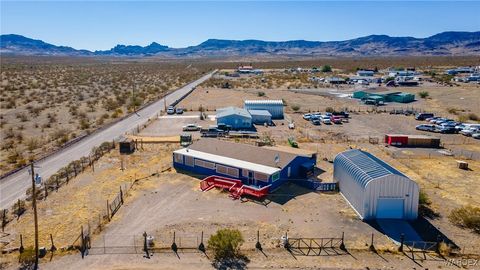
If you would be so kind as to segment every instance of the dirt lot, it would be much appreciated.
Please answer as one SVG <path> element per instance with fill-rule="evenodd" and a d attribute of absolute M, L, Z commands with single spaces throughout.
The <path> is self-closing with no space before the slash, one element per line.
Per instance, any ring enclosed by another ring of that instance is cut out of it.
<path fill-rule="evenodd" d="M 190 124 L 195 124 L 200 126 L 203 128 L 207 128 L 211 125 L 216 125 L 216 121 L 214 121 L 215 114 L 207 114 L 207 118 L 204 120 L 200 120 L 200 113 L 188 111 L 181 115 L 168 115 L 160 116 L 157 121 L 155 121 L 144 129 L 138 134 L 141 136 L 177 136 L 182 133 L 183 126 Z M 189 132 L 196 137 L 200 135 L 199 132 Z"/>

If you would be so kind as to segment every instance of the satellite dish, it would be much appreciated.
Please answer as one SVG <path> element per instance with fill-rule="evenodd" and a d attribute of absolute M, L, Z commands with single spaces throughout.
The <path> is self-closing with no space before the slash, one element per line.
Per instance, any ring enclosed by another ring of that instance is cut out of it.
<path fill-rule="evenodd" d="M 278 164 L 280 160 L 279 154 L 276 154 L 274 158 L 274 162 L 278 165 Z"/>

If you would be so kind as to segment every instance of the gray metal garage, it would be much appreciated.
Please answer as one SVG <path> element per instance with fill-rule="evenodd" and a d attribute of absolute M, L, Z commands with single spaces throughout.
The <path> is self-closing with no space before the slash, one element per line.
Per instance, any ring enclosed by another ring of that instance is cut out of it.
<path fill-rule="evenodd" d="M 380 159 L 369 153 L 364 151 L 353 149 L 341 153 L 336 156 L 334 162 L 334 179 L 339 182 L 340 192 L 356 212 L 363 219 L 416 219 L 418 214 L 419 186 L 412 180 Z"/>

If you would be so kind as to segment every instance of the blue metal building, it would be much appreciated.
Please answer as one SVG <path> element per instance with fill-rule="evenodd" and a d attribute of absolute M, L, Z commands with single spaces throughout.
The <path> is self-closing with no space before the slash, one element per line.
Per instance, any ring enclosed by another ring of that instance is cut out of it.
<path fill-rule="evenodd" d="M 282 100 L 245 100 L 244 103 L 244 108 L 247 110 L 267 110 L 271 115 L 272 119 L 283 119 L 284 117 L 284 105 Z"/>
<path fill-rule="evenodd" d="M 339 184 L 340 192 L 349 203 L 358 215 L 363 219 L 416 219 L 418 214 L 419 187 L 416 183 L 400 172 L 383 161 L 371 154 L 357 149 L 353 149 L 341 153 L 336 156 L 334 160 L 334 178 Z"/>
<path fill-rule="evenodd" d="M 232 127 L 232 129 L 248 129 L 252 127 L 252 117 L 248 111 L 244 109 L 240 108 L 232 107 L 228 107 L 226 108 L 218 109 L 216 115 L 217 124 L 223 124 L 228 125 Z"/>
<path fill-rule="evenodd" d="M 313 170 L 316 163 L 316 153 L 296 150 L 283 149 L 278 147 L 261 147 L 250 145 L 209 138 L 205 138 L 198 141 L 186 148 L 180 149 L 173 152 L 173 165 L 176 169 L 190 172 L 202 176 L 206 176 L 217 175 L 241 180 L 243 184 L 258 188 L 270 186 L 269 191 L 275 189 L 289 179 L 305 179 Z"/>

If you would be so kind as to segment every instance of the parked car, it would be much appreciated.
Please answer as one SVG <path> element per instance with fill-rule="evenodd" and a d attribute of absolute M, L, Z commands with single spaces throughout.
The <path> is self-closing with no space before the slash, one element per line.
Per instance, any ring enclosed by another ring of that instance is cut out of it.
<path fill-rule="evenodd" d="M 416 128 L 417 130 L 433 132 L 435 131 L 435 125 L 429 124 L 420 124 L 422 125 L 417 125 Z"/>
<path fill-rule="evenodd" d="M 433 122 L 432 121 L 440 118 L 442 117 L 437 117 L 439 116 L 435 117 L 431 117 L 424 120 L 426 121 L 429 122 Z"/>
<path fill-rule="evenodd" d="M 320 119 L 317 117 L 311 119 L 312 124 L 316 125 L 320 125 L 321 123 Z"/>
<path fill-rule="evenodd" d="M 459 133 L 465 136 L 471 136 L 476 133 L 478 133 L 480 129 L 473 127 L 469 127 L 469 128 L 461 130 Z"/>
<path fill-rule="evenodd" d="M 215 128 L 219 130 L 225 131 L 229 131 L 233 128 L 229 125 L 223 124 L 224 123 L 220 123 L 216 126 L 212 126 L 212 128 Z"/>
<path fill-rule="evenodd" d="M 332 115 L 339 116 L 346 118 L 349 118 L 349 113 L 344 111 L 339 111 L 341 112 L 333 112 Z"/>
<path fill-rule="evenodd" d="M 331 119 L 330 121 L 330 116 L 324 115 L 321 117 L 323 123 L 328 125 L 332 124 Z"/>
<path fill-rule="evenodd" d="M 335 124 L 342 124 L 342 117 L 338 116 L 335 116 L 334 115 L 330 116 L 331 123 L 332 121 Z"/>
<path fill-rule="evenodd" d="M 311 114 L 309 113 L 305 114 L 303 116 L 304 121 L 305 120 L 310 120 L 311 116 Z"/>
<path fill-rule="evenodd" d="M 474 133 L 473 135 L 472 133 L 472 138 L 476 139 L 480 139 L 480 133 Z"/>
<path fill-rule="evenodd" d="M 464 129 L 468 128 L 468 124 L 460 123 L 459 124 L 455 126 L 455 128 L 457 131 L 458 132 Z"/>
<path fill-rule="evenodd" d="M 429 123 L 435 124 L 436 121 L 442 120 L 446 120 L 446 118 L 440 117 L 434 117 L 428 121 L 431 122 Z"/>
<path fill-rule="evenodd" d="M 415 115 L 415 119 L 418 120 L 424 120 L 428 118 L 434 117 L 434 114 L 432 113 L 418 113 Z"/>
<path fill-rule="evenodd" d="M 177 113 L 175 114 L 183 114 L 184 110 L 181 108 L 176 108 L 175 112 Z"/>
<path fill-rule="evenodd" d="M 442 126 L 439 125 L 435 126 L 435 132 L 436 132 L 444 134 L 452 134 L 456 133 L 455 127 L 447 126 Z"/>
<path fill-rule="evenodd" d="M 184 126 L 183 127 L 183 131 L 196 131 L 201 130 L 202 127 L 198 125 L 194 124 L 188 124 Z"/>
<path fill-rule="evenodd" d="M 171 115 L 174 114 L 175 114 L 175 108 L 173 106 L 169 106 L 167 109 L 167 114 Z"/>

